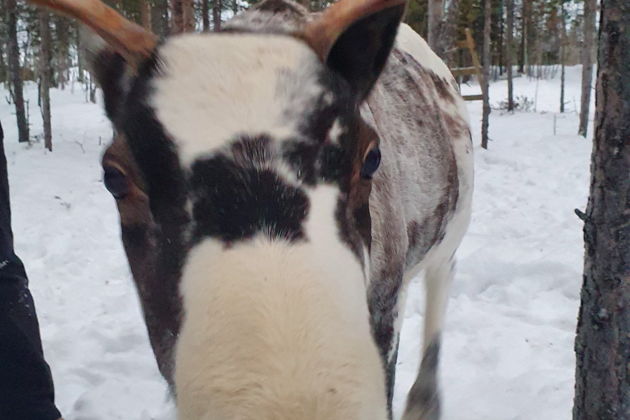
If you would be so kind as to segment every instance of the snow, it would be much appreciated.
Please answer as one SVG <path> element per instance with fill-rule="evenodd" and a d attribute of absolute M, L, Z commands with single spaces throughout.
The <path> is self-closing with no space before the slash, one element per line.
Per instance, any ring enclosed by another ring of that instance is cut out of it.
<path fill-rule="evenodd" d="M 507 113 L 496 110 L 491 114 L 489 151 L 478 148 L 481 102 L 469 102 L 476 154 L 476 186 L 472 224 L 459 253 L 458 271 L 450 299 L 441 360 L 441 378 L 444 400 L 444 419 L 494 420 L 571 419 L 574 363 L 573 344 L 581 281 L 583 250 L 581 224 L 572 209 L 584 209 L 587 200 L 591 142 L 577 136 L 580 68 L 574 67 L 567 70 L 567 113 L 558 115 L 559 80 L 515 79 L 515 92 L 536 101 L 536 112 Z M 77 84 L 74 91 L 52 91 L 54 153 L 45 152 L 42 143 L 18 145 L 12 108 L 4 100 L 0 104 L 0 117 L 5 131 L 17 252 L 25 261 L 38 311 L 45 351 L 54 375 L 58 404 L 66 420 L 131 419 L 173 420 L 173 406 L 153 357 L 120 241 L 116 209 L 101 180 L 100 157 L 111 135 L 111 128 L 99 105 L 89 104 Z M 415 377 L 424 308 L 422 286 L 419 278 L 410 287 L 399 356 L 395 402 L 396 415 L 402 412 L 406 392 Z M 34 85 L 27 86 L 27 96 L 30 101 L 32 134 L 42 135 Z M 506 82 L 492 83 L 491 96 L 493 104 L 505 99 Z M 478 92 L 478 86 L 469 86 L 463 91 Z M 9 96 L 1 88 L 0 96 Z"/>

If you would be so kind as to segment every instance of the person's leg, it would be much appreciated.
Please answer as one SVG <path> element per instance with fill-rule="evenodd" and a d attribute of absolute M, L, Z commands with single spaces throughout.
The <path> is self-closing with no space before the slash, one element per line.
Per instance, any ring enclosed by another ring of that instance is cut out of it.
<path fill-rule="evenodd" d="M 28 288 L 28 281 L 22 262 L 14 253 L 9 198 L 9 192 L 6 160 L 4 152 L 2 128 L 0 124 L 0 420 L 58 420 L 61 416 L 54 404 L 54 390 L 50 369 L 44 359 L 36 314 L 32 297 Z"/>

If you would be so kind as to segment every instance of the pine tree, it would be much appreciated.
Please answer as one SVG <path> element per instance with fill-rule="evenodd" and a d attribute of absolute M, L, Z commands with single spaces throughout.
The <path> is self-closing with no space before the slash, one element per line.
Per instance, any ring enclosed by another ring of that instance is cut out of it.
<path fill-rule="evenodd" d="M 507 111 L 514 111 L 513 78 L 513 36 L 514 28 L 513 30 L 514 16 L 514 0 L 506 0 L 507 29 L 505 61 L 506 65 L 507 77 L 508 96 L 507 100 L 508 102 Z"/>
<path fill-rule="evenodd" d="M 484 99 L 483 102 L 482 130 L 482 148 L 487 149 L 488 148 L 489 130 L 489 117 L 490 113 L 489 88 L 490 66 L 491 63 L 490 52 L 491 47 L 490 42 L 492 8 L 492 0 L 484 0 L 484 31 L 483 54 L 483 67 L 484 79 L 482 82 L 482 87 Z"/>
<path fill-rule="evenodd" d="M 52 152 L 51 112 L 50 105 L 50 82 L 52 78 L 51 59 L 51 43 L 50 16 L 48 12 L 44 10 L 38 10 L 40 37 L 40 54 L 39 58 L 40 64 L 40 87 L 41 109 L 43 123 L 44 139 L 45 148 Z"/>
<path fill-rule="evenodd" d="M 29 142 L 29 129 L 26 112 L 23 90 L 23 82 L 21 72 L 20 59 L 20 55 L 17 36 L 17 7 L 16 0 L 5 0 L 5 13 L 7 25 L 8 47 L 8 64 L 12 88 L 13 101 L 15 106 L 18 131 L 18 138 L 19 142 Z"/>
<path fill-rule="evenodd" d="M 584 41 L 582 52 L 582 88 L 580 112 L 580 118 L 578 134 L 584 137 L 587 135 L 588 120 L 590 108 L 593 68 L 593 46 L 595 34 L 595 25 L 597 4 L 597 0 L 584 0 L 584 21 L 583 25 L 584 31 Z"/>
<path fill-rule="evenodd" d="M 624 420 L 630 418 L 630 383 L 629 378 L 630 342 L 630 176 L 630 94 L 630 12 L 627 0 L 603 0 L 600 25 L 596 101 L 595 132 L 591 162 L 591 176 L 590 195 L 584 221 L 585 258 L 583 284 L 575 348 L 577 362 L 573 420 Z"/>

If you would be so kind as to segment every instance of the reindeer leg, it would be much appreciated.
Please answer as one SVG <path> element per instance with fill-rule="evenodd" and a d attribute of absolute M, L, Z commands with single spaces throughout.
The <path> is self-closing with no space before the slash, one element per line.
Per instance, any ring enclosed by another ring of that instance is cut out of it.
<path fill-rule="evenodd" d="M 448 299 L 448 295 L 454 272 L 454 258 L 440 263 L 430 262 L 427 266 L 425 274 L 426 302 L 422 359 L 418 375 L 412 387 L 409 392 L 403 420 L 440 420 L 440 398 L 437 378 L 440 346 L 440 335 L 442 328 Z"/>
<path fill-rule="evenodd" d="M 381 280 L 373 282 L 369 292 L 369 303 L 373 335 L 381 356 L 386 375 L 386 387 L 389 419 L 392 419 L 392 404 L 399 339 L 400 326 L 405 302 L 405 295 L 401 292 L 403 288 L 403 277 L 401 272 Z"/>

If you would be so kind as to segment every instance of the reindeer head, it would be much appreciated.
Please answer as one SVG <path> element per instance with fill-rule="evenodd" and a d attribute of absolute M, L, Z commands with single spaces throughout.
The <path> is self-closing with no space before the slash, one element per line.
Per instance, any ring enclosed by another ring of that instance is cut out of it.
<path fill-rule="evenodd" d="M 287 33 L 249 33 L 187 34 L 174 36 L 158 44 L 155 36 L 126 20 L 96 0 L 36 0 L 82 20 L 108 42 L 106 47 L 96 52 L 94 68 L 103 90 L 106 110 L 115 128 L 115 140 L 103 157 L 106 186 L 118 202 L 124 246 L 138 288 L 152 342 L 162 373 L 175 387 L 180 419 L 200 419 L 359 420 L 387 418 L 383 368 L 370 332 L 366 296 L 367 268 L 371 237 L 368 201 L 372 177 L 380 162 L 377 134 L 360 118 L 359 109 L 386 63 L 404 7 L 401 0 L 342 0 L 300 30 Z"/>

